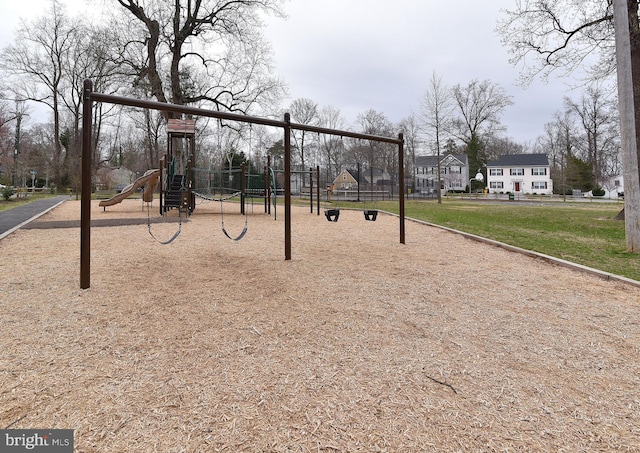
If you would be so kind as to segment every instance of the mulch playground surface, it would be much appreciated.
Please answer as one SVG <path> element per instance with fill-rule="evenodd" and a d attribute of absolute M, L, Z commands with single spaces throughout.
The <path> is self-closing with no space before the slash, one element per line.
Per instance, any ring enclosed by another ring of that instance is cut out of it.
<path fill-rule="evenodd" d="M 248 232 L 240 242 L 227 239 L 221 230 L 220 204 L 199 205 L 170 245 L 161 245 L 148 233 L 147 214 L 134 199 L 104 210 L 92 203 L 91 259 L 91 287 L 79 289 L 79 203 L 70 199 L 32 224 L 1 239 L 0 306 L 0 427 L 74 429 L 76 452 L 232 452 L 601 451 L 640 451 L 640 287 L 600 278 L 414 222 L 407 222 L 406 244 L 398 244 L 398 219 L 381 213 L 375 222 L 366 222 L 361 212 L 344 210 L 335 224 L 298 207 L 292 210 L 293 260 L 283 260 L 283 219 L 254 212 L 246 219 L 225 203 L 225 228 L 236 235 L 248 220 Z M 170 237 L 178 227 L 174 217 L 170 221 L 150 224 L 156 238 Z"/>

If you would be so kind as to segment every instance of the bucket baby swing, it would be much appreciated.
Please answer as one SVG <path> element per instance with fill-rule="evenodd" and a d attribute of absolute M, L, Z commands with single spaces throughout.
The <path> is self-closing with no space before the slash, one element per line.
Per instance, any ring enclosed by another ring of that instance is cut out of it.
<path fill-rule="evenodd" d="M 340 208 L 326 208 L 330 198 L 330 194 L 333 189 L 333 185 L 327 185 L 326 190 L 325 205 L 324 214 L 327 220 L 331 222 L 337 222 L 339 218 L 340 212 Z"/>
<path fill-rule="evenodd" d="M 364 217 L 366 221 L 376 221 L 378 213 L 378 211 L 376 208 L 375 194 L 373 188 L 373 169 L 371 169 L 370 194 L 370 199 L 373 203 L 373 208 L 369 208 L 365 207 L 363 211 Z M 358 167 L 358 173 L 360 173 L 360 167 Z M 358 176 L 360 180 L 360 175 L 358 175 Z"/>

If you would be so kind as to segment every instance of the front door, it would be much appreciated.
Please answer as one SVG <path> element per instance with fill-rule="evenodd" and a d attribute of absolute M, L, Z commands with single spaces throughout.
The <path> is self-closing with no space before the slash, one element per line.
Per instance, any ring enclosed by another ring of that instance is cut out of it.
<path fill-rule="evenodd" d="M 521 191 L 520 186 L 520 182 L 515 182 L 514 185 L 514 190 L 515 192 L 519 192 Z"/>

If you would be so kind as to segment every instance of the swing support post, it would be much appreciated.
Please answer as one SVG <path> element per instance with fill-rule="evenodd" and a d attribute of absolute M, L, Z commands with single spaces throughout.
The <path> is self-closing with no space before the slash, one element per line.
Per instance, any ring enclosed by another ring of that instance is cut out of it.
<path fill-rule="evenodd" d="M 399 227 L 400 233 L 400 243 L 405 245 L 405 186 L 404 163 L 404 148 L 403 146 L 404 142 L 403 133 L 398 133 L 398 155 L 399 177 L 399 213 L 400 223 Z"/>
<path fill-rule="evenodd" d="M 316 196 L 317 202 L 316 200 L 317 206 L 317 215 L 320 216 L 320 167 L 319 164 L 316 168 L 316 173 L 317 183 L 316 192 L 317 190 Z"/>
<path fill-rule="evenodd" d="M 91 95 L 93 91 L 93 84 L 91 80 L 84 80 L 82 126 L 83 126 L 82 141 L 82 148 L 81 167 L 82 171 L 81 184 L 81 229 L 80 234 L 81 238 L 80 263 L 80 285 L 81 289 L 86 289 L 90 287 L 90 244 L 91 222 L 91 176 L 92 158 L 91 154 L 92 132 L 92 104 Z"/>
<path fill-rule="evenodd" d="M 265 170 L 266 174 L 265 185 L 265 191 L 266 197 L 265 201 L 266 205 L 265 207 L 267 215 L 271 215 L 271 161 L 271 157 L 269 154 L 267 157 L 267 166 Z"/>
<path fill-rule="evenodd" d="M 361 165 L 359 161 L 357 164 L 357 179 L 358 177 L 357 186 L 357 201 L 359 204 L 360 200 L 360 193 L 361 173 Z"/>
<path fill-rule="evenodd" d="M 243 162 L 241 165 L 241 185 L 240 206 L 240 210 L 242 215 L 245 215 L 245 211 L 246 187 L 246 164 Z"/>
<path fill-rule="evenodd" d="M 285 112 L 284 119 L 285 124 L 284 127 L 284 184 L 285 208 L 285 260 L 291 260 L 291 192 L 290 188 L 291 178 L 291 129 L 290 114 Z"/>
<path fill-rule="evenodd" d="M 313 180 L 314 176 L 313 174 L 313 170 L 310 166 L 309 170 L 310 180 L 310 188 L 309 192 L 310 196 L 310 213 L 313 214 L 313 190 L 314 184 Z"/>

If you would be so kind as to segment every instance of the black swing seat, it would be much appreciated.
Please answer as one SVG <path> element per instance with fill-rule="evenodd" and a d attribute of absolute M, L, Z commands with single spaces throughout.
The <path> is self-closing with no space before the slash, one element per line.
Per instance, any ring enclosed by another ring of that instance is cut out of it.
<path fill-rule="evenodd" d="M 378 212 L 378 210 L 364 210 L 364 216 L 367 221 L 376 221 Z"/>
<path fill-rule="evenodd" d="M 325 209 L 324 213 L 327 220 L 333 222 L 337 222 L 339 217 L 340 211 L 339 209 Z"/>

